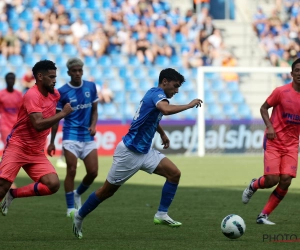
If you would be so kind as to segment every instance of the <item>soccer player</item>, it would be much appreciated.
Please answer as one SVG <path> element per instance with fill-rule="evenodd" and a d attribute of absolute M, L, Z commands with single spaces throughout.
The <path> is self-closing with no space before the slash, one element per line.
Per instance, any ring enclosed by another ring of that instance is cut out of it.
<path fill-rule="evenodd" d="M 150 174 L 154 173 L 161 176 L 165 177 L 166 181 L 162 189 L 162 194 L 160 204 L 157 212 L 154 217 L 154 224 L 167 225 L 173 227 L 178 227 L 183 224 L 168 217 L 168 210 L 175 195 L 180 178 L 181 173 L 174 163 L 157 150 L 151 148 L 152 140 L 156 131 L 160 134 L 164 148 L 165 149 L 169 147 L 169 140 L 159 123 L 163 115 L 170 115 L 178 113 L 191 108 L 200 106 L 202 102 L 200 99 L 195 99 L 188 104 L 184 105 L 170 105 L 168 99 L 178 93 L 180 87 L 185 80 L 183 76 L 174 69 L 168 68 L 161 71 L 159 77 L 159 85 L 148 90 L 141 102 L 133 118 L 130 129 L 117 146 L 114 153 L 112 165 L 104 185 L 95 192 L 92 193 L 80 209 L 71 212 L 71 216 L 73 220 L 73 232 L 77 238 L 82 238 L 82 223 L 84 218 L 91 212 L 102 202 L 113 195 L 119 188 L 123 184 L 134 175 L 137 171 L 142 170 Z"/>
<path fill-rule="evenodd" d="M 68 101 L 75 111 L 64 119 L 63 132 L 63 140 L 62 144 L 67 166 L 67 171 L 64 183 L 65 191 L 65 195 L 67 206 L 67 215 L 69 218 L 71 210 L 81 207 L 81 196 L 89 187 L 97 176 L 98 174 L 98 159 L 96 142 L 93 140 L 96 133 L 96 126 L 98 118 L 97 106 L 98 104 L 98 98 L 95 83 L 83 80 L 82 81 L 83 69 L 83 62 L 78 58 L 70 58 L 67 62 L 68 73 L 71 79 L 70 81 L 60 88 L 58 90 L 61 96 L 57 106 L 58 113 Z M 83 160 L 86 170 L 86 174 L 79 186 L 74 191 L 74 181 L 76 173 L 77 163 L 78 158 Z M 50 156 L 55 152 L 55 147 L 54 142 L 58 127 L 58 122 L 52 129 L 50 144 L 47 151 Z"/>
<path fill-rule="evenodd" d="M 0 206 L 3 215 L 7 215 L 10 206 L 13 199 L 26 197 L 50 195 L 55 193 L 59 188 L 59 180 L 54 168 L 45 155 L 44 151 L 46 139 L 52 126 L 73 111 L 69 103 L 65 105 L 62 112 L 56 115 L 56 105 L 60 96 L 58 92 L 55 88 L 56 78 L 56 66 L 52 61 L 44 60 L 36 63 L 32 69 L 36 82 L 35 86 L 28 90 L 22 99 L 21 106 L 16 123 L 7 139 L 7 143 L 0 166 L 0 201 L 2 200 Z M 18 173 L 21 166 L 34 182 L 26 186 L 14 189 L 10 189 L 11 185 Z"/>
<path fill-rule="evenodd" d="M 264 175 L 258 178 L 254 178 L 249 185 L 244 191 L 242 195 L 242 202 L 247 204 L 255 192 L 259 189 L 271 188 L 277 186 L 271 194 L 268 201 L 262 211 L 258 216 L 256 222 L 260 224 L 275 225 L 268 218 L 281 201 L 285 196 L 291 183 L 292 179 L 296 177 L 298 160 L 298 154 L 300 127 L 300 58 L 293 62 L 291 75 L 293 79 L 291 83 L 276 88 L 262 105 L 260 110 L 262 118 L 266 126 L 264 141 L 263 145 L 264 149 Z M 271 117 L 269 117 L 268 110 L 273 107 Z"/>
<path fill-rule="evenodd" d="M 22 93 L 14 88 L 15 82 L 16 77 L 14 73 L 10 72 L 5 75 L 6 89 L 1 90 L 0 93 L 0 113 L 1 117 L 0 122 L 0 129 L 1 139 L 3 143 L 4 147 L 6 144 L 6 140 L 11 130 L 17 119 L 18 113 L 20 109 L 22 97 Z M 16 186 L 13 182 L 11 188 L 16 188 Z"/>

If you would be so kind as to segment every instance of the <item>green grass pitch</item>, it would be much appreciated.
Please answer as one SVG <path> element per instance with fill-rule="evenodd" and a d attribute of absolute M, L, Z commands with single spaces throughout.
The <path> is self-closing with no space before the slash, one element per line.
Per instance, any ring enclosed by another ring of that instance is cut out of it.
<path fill-rule="evenodd" d="M 288 194 L 276 210 L 269 218 L 277 224 L 275 226 L 259 225 L 255 223 L 256 216 L 262 209 L 272 190 L 259 190 L 254 196 L 248 205 L 241 204 L 241 196 L 243 191 L 253 177 L 261 177 L 263 160 L 262 156 L 207 156 L 203 158 L 176 156 L 168 156 L 181 170 L 182 174 L 181 181 L 175 198 L 168 214 L 173 218 L 183 223 L 182 227 L 175 229 L 163 226 L 153 225 L 153 218 L 159 203 L 164 178 L 155 175 L 151 176 L 141 171 L 131 179 L 110 199 L 103 203 L 84 220 L 83 239 L 79 240 L 73 236 L 71 228 L 71 220 L 65 216 L 66 208 L 63 187 L 63 181 L 65 174 L 65 169 L 57 168 L 58 173 L 61 180 L 61 187 L 58 193 L 52 196 L 27 198 L 14 200 L 6 217 L 0 216 L 0 250 L 13 249 L 73 249 L 101 249 L 106 250 L 111 249 L 134 250 L 149 249 L 153 250 L 168 249 L 179 249 L 190 250 L 207 249 L 211 250 L 220 249 L 299 249 L 300 242 L 271 242 L 267 239 L 263 240 L 264 235 L 276 235 L 293 234 L 300 238 L 299 216 L 300 206 L 300 183 L 298 179 L 294 179 Z M 227 239 L 221 232 L 220 225 L 223 218 L 232 212 L 239 215 L 246 221 L 246 234 L 236 240 Z M 89 194 L 102 184 L 105 179 L 112 161 L 112 157 L 99 157 L 99 175 L 93 185 L 83 196 L 83 202 Z M 16 180 L 17 185 L 21 186 L 32 182 L 22 170 Z M 81 163 L 77 173 L 77 185 L 86 171 Z"/>

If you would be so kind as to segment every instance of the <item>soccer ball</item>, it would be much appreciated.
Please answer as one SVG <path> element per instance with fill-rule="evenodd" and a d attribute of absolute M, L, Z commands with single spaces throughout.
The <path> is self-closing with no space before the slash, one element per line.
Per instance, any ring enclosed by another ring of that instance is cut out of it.
<path fill-rule="evenodd" d="M 221 229 L 223 234 L 227 237 L 231 239 L 236 239 L 240 237 L 245 233 L 246 227 L 244 220 L 239 216 L 234 214 L 229 214 L 231 215 L 228 215 L 222 220 L 221 225 Z"/>

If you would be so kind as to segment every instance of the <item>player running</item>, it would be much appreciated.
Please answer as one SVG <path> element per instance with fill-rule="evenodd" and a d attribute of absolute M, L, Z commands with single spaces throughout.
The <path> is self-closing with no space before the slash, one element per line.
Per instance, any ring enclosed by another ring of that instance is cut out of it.
<path fill-rule="evenodd" d="M 93 140 L 96 133 L 96 126 L 98 118 L 97 106 L 98 104 L 98 97 L 95 83 L 83 80 L 82 81 L 83 71 L 83 62 L 77 58 L 70 58 L 67 63 L 68 73 L 71 78 L 70 82 L 58 89 L 61 96 L 57 106 L 57 112 L 61 111 L 66 103 L 70 103 L 74 111 L 74 112 L 64 119 L 63 132 L 63 139 L 62 144 L 67 166 L 67 172 L 64 183 L 65 191 L 65 195 L 67 206 L 67 217 L 70 217 L 70 212 L 76 208 L 79 209 L 81 206 L 81 196 L 89 187 L 97 176 L 98 174 L 98 159 L 96 142 Z M 76 173 L 78 157 L 83 160 L 86 170 L 86 174 L 79 186 L 74 191 L 74 182 Z M 58 123 L 52 128 L 51 139 L 47 151 L 50 156 L 55 152 L 55 147 L 54 142 L 58 127 Z"/>
<path fill-rule="evenodd" d="M 257 224 L 275 225 L 268 218 L 269 216 L 285 196 L 291 183 L 292 179 L 296 177 L 297 172 L 299 139 L 300 129 L 300 58 L 293 62 L 291 75 L 293 79 L 292 83 L 276 88 L 261 107 L 260 112 L 266 126 L 263 148 L 264 146 L 264 175 L 257 179 L 255 178 L 251 181 L 249 185 L 244 191 L 242 195 L 242 202 L 247 204 L 255 192 L 260 189 L 270 188 L 276 186 L 275 190 L 271 194 L 268 201 L 262 211 L 258 216 L 256 220 Z M 268 109 L 273 107 L 271 118 L 269 118 Z"/>
<path fill-rule="evenodd" d="M 102 202 L 113 195 L 119 188 L 123 184 L 134 175 L 137 171 L 142 170 L 150 174 L 154 173 L 165 177 L 166 181 L 163 187 L 160 204 L 157 212 L 154 217 L 154 224 L 167 225 L 171 227 L 178 227 L 183 224 L 174 220 L 168 216 L 168 210 L 175 195 L 180 178 L 181 173 L 174 163 L 163 154 L 151 147 L 152 141 L 156 131 L 160 134 L 164 149 L 168 149 L 170 141 L 159 123 L 163 115 L 170 115 L 178 113 L 191 108 L 201 106 L 202 100 L 196 99 L 185 105 L 170 105 L 168 100 L 178 93 L 179 88 L 185 80 L 183 76 L 174 69 L 169 68 L 161 71 L 159 77 L 159 85 L 147 91 L 140 104 L 135 114 L 128 133 L 124 136 L 122 141 L 116 147 L 113 158 L 113 162 L 104 185 L 95 192 L 90 195 L 87 200 L 79 210 L 70 212 L 73 220 L 73 232 L 78 239 L 82 238 L 82 223 L 84 218 L 91 212 Z"/>
<path fill-rule="evenodd" d="M 36 85 L 27 91 L 22 100 L 22 104 L 18 116 L 17 121 L 7 139 L 7 143 L 0 166 L 0 201 L 2 200 L 0 205 L 2 214 L 6 215 L 13 199 L 34 196 L 41 196 L 54 194 L 58 191 L 60 184 L 56 171 L 52 165 L 44 154 L 45 142 L 51 127 L 61 119 L 67 116 L 72 110 L 70 104 L 66 104 L 61 113 L 56 114 L 56 105 L 60 96 L 58 92 L 55 88 L 56 78 L 56 68 L 54 62 L 47 60 L 43 60 L 35 64 L 32 70 L 36 80 Z M 16 177 L 21 166 L 34 182 L 26 186 L 14 189 L 9 188 Z"/>

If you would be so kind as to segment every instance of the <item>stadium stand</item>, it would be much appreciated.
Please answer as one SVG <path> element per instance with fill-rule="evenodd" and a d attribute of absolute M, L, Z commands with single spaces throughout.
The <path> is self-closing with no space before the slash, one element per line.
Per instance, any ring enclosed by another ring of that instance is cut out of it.
<path fill-rule="evenodd" d="M 215 58 L 219 51 L 227 51 L 221 33 L 213 24 L 213 20 L 208 14 L 208 10 L 204 8 L 196 15 L 190 10 L 183 15 L 178 8 L 172 8 L 168 2 L 157 0 L 138 0 L 134 1 L 118 0 L 55 0 L 28 0 L 24 1 L 9 1 L 0 3 L 0 77 L 4 76 L 8 71 L 14 71 L 17 75 L 19 83 L 27 70 L 38 60 L 47 58 L 54 61 L 58 67 L 57 87 L 68 81 L 67 70 L 65 66 L 66 60 L 71 57 L 78 56 L 84 59 L 85 65 L 84 78 L 92 79 L 101 87 L 104 82 L 108 83 L 110 88 L 114 93 L 113 102 L 108 104 L 99 104 L 99 119 L 119 118 L 123 115 L 119 113 L 125 103 L 124 115 L 130 119 L 138 104 L 139 100 L 148 88 L 157 84 L 160 70 L 167 67 L 172 67 L 178 70 L 185 76 L 186 80 L 181 89 L 182 94 L 175 97 L 170 103 L 180 103 L 187 102 L 192 98 L 196 97 L 197 87 L 196 78 L 197 74 L 196 67 L 222 64 L 222 58 Z M 228 80 L 220 75 L 206 74 L 205 79 L 205 96 L 208 105 L 205 111 L 205 117 L 210 119 L 223 118 L 234 119 L 251 118 L 251 113 L 247 112 L 247 105 L 239 88 L 238 79 Z M 178 115 L 173 115 L 173 119 L 196 119 L 196 111 L 188 111 Z M 244 110 L 237 115 L 239 109 Z"/>

